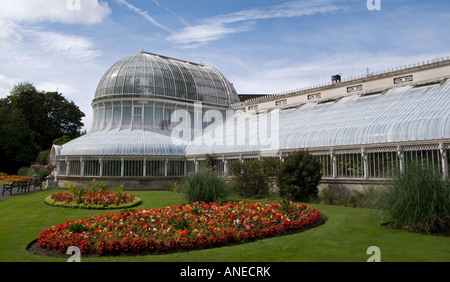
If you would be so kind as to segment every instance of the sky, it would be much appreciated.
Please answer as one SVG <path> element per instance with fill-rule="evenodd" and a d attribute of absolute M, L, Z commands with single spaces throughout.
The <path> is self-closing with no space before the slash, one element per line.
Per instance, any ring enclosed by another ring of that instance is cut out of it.
<path fill-rule="evenodd" d="M 22 82 L 31 82 L 38 90 L 60 92 L 69 100 L 74 101 L 86 115 L 84 119 L 85 129 L 89 131 L 92 120 L 91 103 L 100 78 L 113 64 L 122 58 L 145 51 L 188 61 L 207 64 L 220 70 L 234 85 L 239 94 L 276 94 L 291 90 L 329 82 L 333 74 L 341 74 L 344 79 L 438 58 L 450 56 L 450 1 L 444 0 L 198 0 L 0 0 L 0 98 L 6 97 L 15 85 Z"/>

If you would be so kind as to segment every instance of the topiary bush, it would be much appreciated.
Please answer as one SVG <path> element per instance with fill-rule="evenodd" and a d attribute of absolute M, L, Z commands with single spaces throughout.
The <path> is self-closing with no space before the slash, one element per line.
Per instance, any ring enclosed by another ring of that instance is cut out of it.
<path fill-rule="evenodd" d="M 288 198 L 297 201 L 308 201 L 312 198 L 316 198 L 318 194 L 318 185 L 322 177 L 320 162 L 312 155 L 307 151 L 297 151 L 285 157 L 284 162 L 281 163 L 277 178 L 278 187 L 280 196 Z"/>
<path fill-rule="evenodd" d="M 374 198 L 371 206 L 380 210 L 384 219 L 397 228 L 404 228 L 413 232 L 424 233 L 445 233 L 450 232 L 450 181 L 442 178 L 440 172 L 428 166 L 415 163 L 409 163 L 403 173 L 402 173 L 387 186 L 379 189 Z"/>
<path fill-rule="evenodd" d="M 186 198 L 186 200 L 192 203 L 200 201 L 207 202 L 214 202 L 218 201 L 223 200 L 228 196 L 229 192 L 229 186 L 227 182 L 219 175 L 213 171 L 207 169 L 203 169 L 198 172 L 187 176 L 177 186 L 176 191 L 183 193 Z"/>

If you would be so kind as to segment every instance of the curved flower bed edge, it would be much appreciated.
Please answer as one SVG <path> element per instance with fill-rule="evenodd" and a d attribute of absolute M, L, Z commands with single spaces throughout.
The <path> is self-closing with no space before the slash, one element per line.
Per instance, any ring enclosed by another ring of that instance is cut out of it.
<path fill-rule="evenodd" d="M 88 209 L 115 209 L 130 208 L 138 205 L 142 203 L 141 199 L 132 194 L 129 194 L 123 191 L 124 187 L 123 184 L 113 189 L 107 190 L 105 182 L 97 182 L 94 178 L 93 181 L 90 185 L 90 189 L 85 187 L 79 187 L 69 183 L 66 191 L 54 193 L 44 199 L 44 203 L 51 206 L 58 207 Z"/>
<path fill-rule="evenodd" d="M 139 255 L 160 254 L 211 248 L 245 243 L 257 240 L 300 232 L 316 227 L 326 222 L 326 218 L 317 210 L 309 206 L 291 204 L 287 206 L 273 204 L 242 202 L 229 202 L 223 205 L 215 203 L 195 203 L 156 209 L 144 209 L 125 211 L 115 213 L 111 212 L 86 219 L 75 219 L 44 229 L 40 234 L 33 248 L 54 256 L 63 253 L 71 246 L 76 246 L 80 249 L 83 256 Z"/>
<path fill-rule="evenodd" d="M 59 202 L 53 199 L 51 194 L 49 196 L 44 199 L 44 203 L 50 206 L 56 207 L 60 207 L 78 209 L 106 209 L 104 210 L 111 209 L 119 209 L 135 207 L 143 202 L 141 198 L 135 196 L 133 201 L 132 202 L 124 203 L 119 205 L 113 204 L 109 205 L 95 204 L 88 204 L 72 202 L 66 203 L 68 202 Z"/>

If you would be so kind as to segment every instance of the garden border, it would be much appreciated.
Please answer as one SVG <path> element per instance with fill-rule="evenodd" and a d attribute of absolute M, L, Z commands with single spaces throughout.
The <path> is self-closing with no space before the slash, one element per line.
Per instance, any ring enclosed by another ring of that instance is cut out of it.
<path fill-rule="evenodd" d="M 129 257 L 152 256 L 157 256 L 171 254 L 175 253 L 190 252 L 213 249 L 224 247 L 234 246 L 246 244 L 256 242 L 262 240 L 286 236 L 300 233 L 319 227 L 327 222 L 327 218 L 322 214 L 321 219 L 314 224 L 306 226 L 302 228 L 291 230 L 285 230 L 281 233 L 275 234 L 269 236 L 261 237 L 252 240 L 231 242 L 226 244 L 213 247 L 207 247 L 190 250 L 184 249 L 178 249 L 167 251 L 145 251 L 137 254 L 126 252 L 114 255 L 101 255 L 96 253 L 92 253 L 82 254 L 82 258 L 103 258 L 123 256 Z M 34 255 L 47 257 L 54 258 L 58 258 L 67 259 L 71 256 L 58 250 L 51 250 L 40 247 L 38 240 L 39 239 L 35 239 L 26 246 L 27 251 Z"/>
<path fill-rule="evenodd" d="M 49 195 L 44 199 L 44 203 L 50 206 L 55 207 L 56 207 L 79 209 L 103 210 L 129 208 L 137 206 L 143 203 L 142 199 L 138 197 L 135 196 L 135 200 L 132 201 L 132 202 L 121 205 L 110 205 L 106 206 L 102 205 L 97 205 L 93 204 L 89 205 L 74 203 L 56 202 L 51 196 L 53 195 Z"/>

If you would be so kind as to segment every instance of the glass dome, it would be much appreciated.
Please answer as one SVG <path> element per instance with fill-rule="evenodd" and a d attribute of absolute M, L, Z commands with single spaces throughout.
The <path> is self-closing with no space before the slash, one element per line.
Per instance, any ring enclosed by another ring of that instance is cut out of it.
<path fill-rule="evenodd" d="M 95 95 L 94 102 L 103 98 L 109 98 L 122 95 L 129 98 L 138 97 L 160 98 L 186 102 L 193 102 L 200 101 L 204 103 L 219 106 L 227 106 L 232 103 L 239 102 L 239 98 L 232 84 L 216 69 L 212 67 L 200 64 L 184 61 L 146 52 L 142 52 L 124 58 L 115 63 L 105 74 L 99 83 Z"/>

